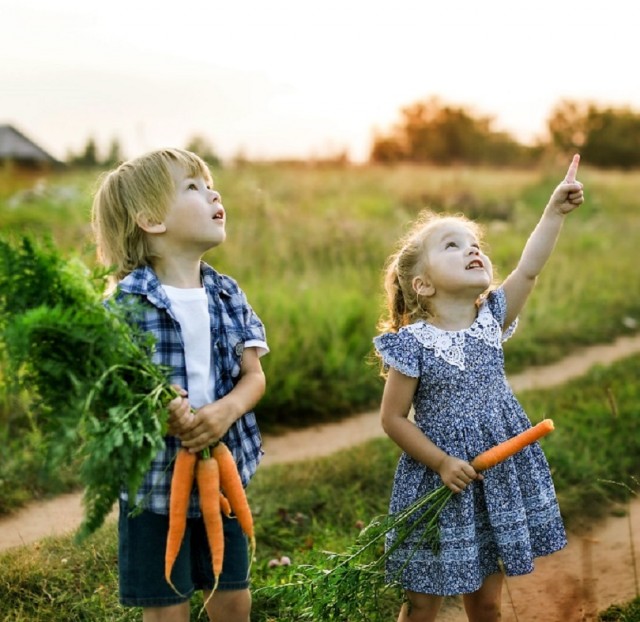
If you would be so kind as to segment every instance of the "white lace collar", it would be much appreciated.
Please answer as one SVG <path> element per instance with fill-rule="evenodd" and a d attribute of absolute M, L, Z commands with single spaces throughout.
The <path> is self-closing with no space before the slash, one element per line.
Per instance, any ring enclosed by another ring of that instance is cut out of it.
<path fill-rule="evenodd" d="M 499 349 L 503 338 L 501 327 L 485 303 L 481 305 L 476 319 L 469 328 L 458 331 L 446 331 L 424 321 L 420 321 L 405 327 L 417 340 L 422 345 L 433 350 L 436 357 L 440 358 L 461 370 L 465 369 L 464 345 L 467 337 L 481 340 L 490 346 Z"/>

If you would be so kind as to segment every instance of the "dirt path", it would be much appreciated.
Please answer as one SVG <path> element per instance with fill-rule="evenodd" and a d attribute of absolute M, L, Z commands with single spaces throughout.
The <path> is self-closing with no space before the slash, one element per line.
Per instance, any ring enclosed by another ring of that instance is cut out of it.
<path fill-rule="evenodd" d="M 640 570 L 640 498 L 636 498 L 625 508 L 626 515 L 618 517 L 611 517 L 594 527 L 590 533 L 580 536 L 569 533 L 569 543 L 565 549 L 547 557 L 536 560 L 534 572 L 530 575 L 509 578 L 503 591 L 502 622 L 595 622 L 598 618 L 596 614 L 614 604 L 623 604 L 640 595 L 637 574 Z M 439 622 L 467 622 L 460 598 L 446 602 L 439 618 Z"/>
<path fill-rule="evenodd" d="M 378 418 L 378 411 L 353 416 L 346 420 L 334 423 L 315 426 L 299 431 L 294 431 L 275 437 L 264 438 L 265 457 L 262 464 L 293 462 L 326 455 L 367 441 L 383 434 Z M 596 364 L 607 365 L 640 351 L 640 334 L 629 337 L 623 337 L 610 344 L 600 345 L 578 350 L 572 354 L 556 363 L 546 366 L 530 368 L 521 373 L 510 376 L 509 381 L 516 394 L 521 391 L 558 386 L 583 375 Z"/>
<path fill-rule="evenodd" d="M 627 516 L 610 518 L 595 527 L 589 537 L 570 535 L 567 549 L 538 561 L 533 575 L 510 579 L 504 592 L 503 622 L 583 622 L 596 619 L 595 613 L 614 603 L 623 603 L 638 594 L 640 555 L 640 498 L 627 507 Z M 377 412 L 369 412 L 336 423 L 321 425 L 264 439 L 265 456 L 263 464 L 289 463 L 326 455 L 382 435 Z M 48 501 L 31 504 L 10 517 L 0 518 L 0 550 L 32 543 L 44 537 L 68 533 L 79 525 L 82 514 L 80 494 L 67 494 Z M 515 392 L 560 385 L 584 374 L 595 364 L 606 365 L 640 351 L 640 335 L 619 339 L 611 344 L 583 349 L 553 365 L 530 369 L 509 378 Z M 458 598 L 446 602 L 440 618 L 443 622 L 464 622 L 466 618 Z"/>

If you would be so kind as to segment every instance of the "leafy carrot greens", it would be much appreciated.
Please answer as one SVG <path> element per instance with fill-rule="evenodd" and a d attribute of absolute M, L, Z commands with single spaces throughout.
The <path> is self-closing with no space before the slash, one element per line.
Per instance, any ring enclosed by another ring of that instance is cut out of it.
<path fill-rule="evenodd" d="M 132 305 L 104 307 L 103 300 L 106 272 L 92 272 L 79 260 L 65 258 L 49 241 L 39 242 L 25 236 L 18 240 L 0 239 L 0 353 L 2 364 L 2 391 L 26 394 L 35 424 L 41 432 L 46 450 L 43 459 L 51 469 L 62 463 L 77 463 L 84 492 L 85 516 L 78 535 L 81 540 L 101 526 L 124 486 L 132 493 L 138 488 L 156 453 L 162 447 L 167 418 L 165 404 L 174 394 L 169 382 L 168 371 L 152 362 L 153 339 L 136 328 L 135 315 L 139 310 Z"/>

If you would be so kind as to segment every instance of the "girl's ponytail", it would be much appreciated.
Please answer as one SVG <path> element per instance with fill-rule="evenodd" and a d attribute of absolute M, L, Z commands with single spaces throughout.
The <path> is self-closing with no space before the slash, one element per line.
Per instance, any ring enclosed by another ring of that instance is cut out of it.
<path fill-rule="evenodd" d="M 386 317 L 381 319 L 379 326 L 380 332 L 397 332 L 404 322 L 407 312 L 404 295 L 402 289 L 398 273 L 398 255 L 394 255 L 391 259 L 385 273 L 384 283 L 384 287 L 386 294 L 386 306 L 387 312 Z"/>

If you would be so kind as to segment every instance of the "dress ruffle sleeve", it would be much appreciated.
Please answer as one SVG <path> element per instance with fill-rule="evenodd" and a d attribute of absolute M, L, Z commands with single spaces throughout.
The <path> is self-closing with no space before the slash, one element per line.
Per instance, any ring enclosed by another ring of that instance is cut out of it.
<path fill-rule="evenodd" d="M 487 304 L 490 311 L 493 316 L 498 322 L 500 326 L 503 326 L 506 317 L 507 307 L 507 303 L 504 289 L 502 287 L 490 292 L 487 296 L 485 304 Z M 502 331 L 502 342 L 504 342 L 511 338 L 515 332 L 518 324 L 518 317 L 507 327 Z"/>
<path fill-rule="evenodd" d="M 373 339 L 374 346 L 382 359 L 385 369 L 391 367 L 405 375 L 410 377 L 417 378 L 421 375 L 420 365 L 422 348 L 414 336 L 403 328 L 397 333 L 385 333 L 378 336 Z"/>

